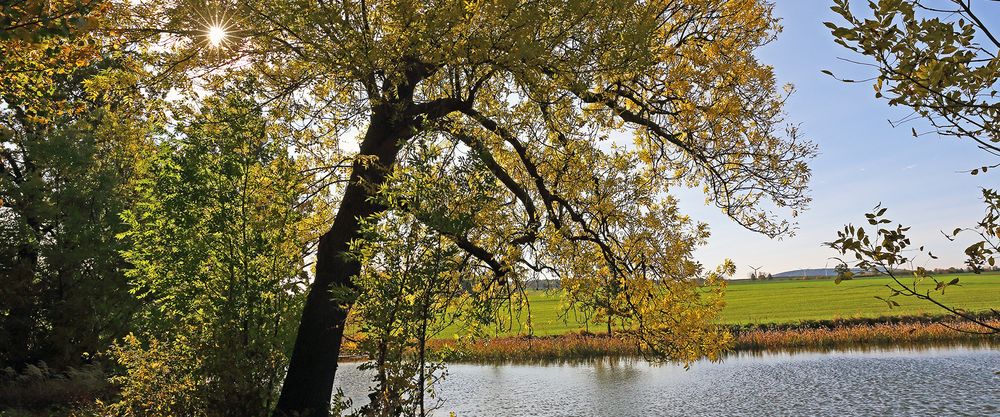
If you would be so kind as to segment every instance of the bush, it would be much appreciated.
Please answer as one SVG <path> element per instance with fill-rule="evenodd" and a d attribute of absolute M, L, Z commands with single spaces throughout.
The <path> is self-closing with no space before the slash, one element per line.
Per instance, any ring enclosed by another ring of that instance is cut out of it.
<path fill-rule="evenodd" d="M 60 373 L 52 370 L 42 361 L 35 364 L 29 364 L 19 373 L 9 366 L 0 372 L 0 416 L 8 417 L 41 413 L 45 416 L 55 409 L 68 405 L 93 403 L 96 399 L 108 393 L 109 389 L 103 370 L 99 365 L 86 365 L 77 368 L 69 367 Z"/>
<path fill-rule="evenodd" d="M 130 334 L 112 349 L 110 354 L 125 370 L 123 374 L 113 376 L 110 381 L 120 386 L 121 400 L 108 406 L 106 410 L 110 415 L 123 416 L 169 417 L 177 415 L 192 416 L 206 415 L 200 411 L 205 408 L 203 394 L 206 388 L 206 380 L 199 377 L 203 364 L 187 336 L 182 334 L 176 336 L 171 340 L 160 340 L 153 337 L 144 344 L 134 335 Z"/>

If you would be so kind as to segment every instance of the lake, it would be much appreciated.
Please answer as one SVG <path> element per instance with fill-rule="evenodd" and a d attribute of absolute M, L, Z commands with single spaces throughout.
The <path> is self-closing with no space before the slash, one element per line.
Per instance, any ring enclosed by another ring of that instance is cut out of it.
<path fill-rule="evenodd" d="M 736 353 L 717 363 L 703 361 L 692 364 L 690 370 L 674 365 L 655 366 L 640 360 L 607 360 L 584 363 L 483 365 L 449 364 L 447 379 L 437 387 L 444 404 L 435 415 L 446 416 L 452 410 L 459 416 L 634 416 L 802 415 L 823 416 L 869 415 L 1000 416 L 1000 350 L 987 348 L 948 348 L 852 350 L 817 353 Z M 356 363 L 343 363 L 338 371 L 337 383 L 357 406 L 367 401 L 365 394 L 371 375 L 359 371 Z"/>

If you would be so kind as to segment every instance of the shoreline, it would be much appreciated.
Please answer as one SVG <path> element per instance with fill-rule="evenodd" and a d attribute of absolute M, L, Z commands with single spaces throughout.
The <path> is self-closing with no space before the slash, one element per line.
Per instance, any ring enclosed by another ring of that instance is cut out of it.
<path fill-rule="evenodd" d="M 1000 347 L 1000 335 L 985 335 L 966 333 L 957 330 L 974 331 L 977 327 L 969 322 L 953 320 L 946 316 L 895 316 L 872 319 L 844 319 L 803 322 L 792 324 L 727 325 L 734 339 L 729 350 L 721 354 L 745 352 L 822 351 L 862 348 L 909 347 L 944 345 L 971 345 Z M 428 342 L 429 351 L 442 357 L 446 363 L 486 363 L 555 361 L 642 357 L 634 342 L 618 337 L 610 337 L 605 333 L 574 332 L 555 336 L 506 336 L 488 339 L 468 340 L 435 339 Z M 345 362 L 364 361 L 363 357 L 344 355 L 340 360 Z M 988 321 L 1000 325 L 1000 320 L 994 319 Z"/>

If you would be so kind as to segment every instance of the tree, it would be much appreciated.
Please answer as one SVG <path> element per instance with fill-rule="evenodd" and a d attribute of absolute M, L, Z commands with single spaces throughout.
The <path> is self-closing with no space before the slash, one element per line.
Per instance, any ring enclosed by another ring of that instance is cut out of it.
<path fill-rule="evenodd" d="M 215 80 L 205 88 L 212 94 L 199 100 L 196 106 L 181 104 L 170 107 L 177 126 L 160 134 L 157 147 L 142 158 L 135 186 L 137 201 L 122 216 L 129 228 L 120 235 L 125 245 L 123 256 L 132 266 L 128 272 L 130 289 L 142 303 L 130 336 L 117 345 L 113 357 L 125 370 L 114 380 L 122 386 L 121 400 L 110 407 L 114 415 L 146 415 L 267 416 L 276 400 L 308 277 L 303 270 L 318 230 L 328 217 L 314 214 L 324 200 L 308 200 L 310 180 L 300 173 L 305 168 L 289 149 L 294 133 L 273 122 L 258 108 L 254 78 L 230 73 L 230 81 Z"/>
<path fill-rule="evenodd" d="M 399 415 L 426 416 L 434 407 L 426 407 L 425 397 L 434 395 L 433 384 L 439 379 L 443 364 L 429 357 L 426 346 L 429 339 L 450 324 L 460 309 L 460 281 L 470 265 L 456 246 L 411 216 L 404 218 L 391 218 L 389 212 L 366 220 L 362 230 L 363 239 L 355 242 L 354 251 L 364 267 L 355 280 L 358 295 L 352 313 L 359 337 L 359 349 L 368 355 L 370 361 L 360 368 L 374 370 L 375 389 L 369 394 L 370 402 L 358 411 L 362 416 L 394 416 Z"/>
<path fill-rule="evenodd" d="M 853 279 L 854 275 L 849 266 L 845 263 L 840 263 L 835 266 L 834 270 L 836 274 L 835 282 L 838 283 L 844 280 L 849 280 Z"/>
<path fill-rule="evenodd" d="M 24 43 L 17 45 L 5 45 L 5 47 L 18 48 L 35 44 L 49 42 L 54 40 L 58 42 L 66 38 L 81 35 L 81 29 L 88 29 L 102 16 L 108 5 L 99 1 L 86 1 L 54 0 L 43 3 L 32 1 L 22 0 L 9 2 L 0 16 L 0 39 L 5 41 L 16 40 Z M 82 52 L 86 55 L 88 48 L 82 48 L 83 51 L 62 50 L 63 53 L 73 54 Z M 27 75 L 10 72 L 3 75 L 11 78 Z M 81 66 L 73 61 L 64 61 L 62 65 L 73 66 Z"/>
<path fill-rule="evenodd" d="M 704 186 L 708 199 L 744 227 L 772 236 L 790 234 L 793 226 L 770 209 L 789 210 L 793 216 L 807 204 L 808 160 L 816 150 L 792 129 L 782 136 L 784 95 L 776 87 L 772 68 L 757 61 L 752 51 L 772 40 L 778 28 L 769 3 L 761 0 L 533 2 L 502 0 L 486 2 L 404 0 L 387 2 L 241 2 L 207 7 L 203 2 L 141 3 L 127 32 L 166 41 L 165 67 L 188 74 L 201 63 L 216 68 L 247 68 L 272 81 L 270 107 L 284 109 L 297 126 L 314 131 L 335 154 L 327 174 L 339 179 L 339 206 L 329 231 L 319 239 L 315 276 L 306 301 L 276 415 L 327 415 L 339 350 L 361 263 L 348 254 L 364 220 L 387 211 L 412 215 L 465 253 L 477 272 L 468 282 L 469 296 L 485 305 L 517 295 L 526 276 L 567 274 L 566 258 L 587 262 L 621 286 L 631 332 L 647 348 L 670 359 L 685 360 L 715 353 L 725 339 L 710 319 L 718 304 L 703 301 L 689 271 L 680 271 L 665 263 L 674 244 L 668 231 L 657 228 L 682 218 L 666 195 L 672 186 Z M 436 176 L 408 178 L 439 187 L 431 205 L 405 194 L 377 199 L 394 186 L 396 170 L 420 161 L 438 167 Z M 446 151 L 416 160 L 400 158 L 422 140 Z M 209 26 L 225 27 L 226 41 L 208 43 Z M 587 258 L 564 256 L 576 250 Z"/>
<path fill-rule="evenodd" d="M 107 9 L 96 2 L 18 2 L 5 6 L 0 18 L 0 110 L 0 242 L 0 358 L 0 362 L 17 367 L 31 361 L 44 360 L 54 367 L 80 363 L 81 356 L 101 352 L 113 339 L 125 334 L 135 302 L 126 289 L 125 262 L 119 257 L 116 237 L 124 228 L 119 216 L 131 200 L 128 184 L 133 177 L 134 160 L 147 149 L 146 135 L 155 116 L 155 100 L 136 101 L 134 72 L 125 70 L 134 62 L 134 55 L 116 43 L 88 31 L 89 26 L 106 18 Z"/>
<path fill-rule="evenodd" d="M 564 315 L 571 310 L 581 312 L 586 319 L 605 323 L 608 335 L 612 335 L 616 319 L 624 326 L 631 322 L 630 317 L 638 302 L 632 295 L 628 283 L 621 282 L 621 277 L 599 263 L 586 261 L 600 255 L 592 251 L 568 249 L 558 254 L 549 262 L 557 268 L 564 294 Z M 636 241 L 628 247 L 629 251 L 646 251 L 649 260 L 658 264 L 660 275 L 678 277 L 703 276 L 702 266 L 693 259 L 693 250 L 705 242 L 709 236 L 708 227 L 703 223 L 694 224 L 689 218 L 676 215 L 677 209 L 673 200 L 667 200 L 666 213 L 651 213 L 645 216 L 637 212 L 633 218 L 642 226 L 622 225 L 629 230 L 623 233 Z M 728 263 L 712 273 L 713 281 L 724 275 L 732 275 L 734 268 Z M 638 193 L 654 192 L 637 185 Z M 649 233 L 648 228 L 657 229 L 660 233 Z M 682 299 L 673 299 L 677 304 L 684 304 Z M 679 292 L 686 292 L 680 288 L 673 288 Z M 657 297 L 665 299 L 674 297 Z"/>
<path fill-rule="evenodd" d="M 972 141 L 990 157 L 1000 157 L 1000 126 L 997 122 L 1000 106 L 997 100 L 997 81 L 1000 77 L 1000 42 L 989 22 L 980 16 L 994 16 L 1000 9 L 1000 2 L 973 3 L 965 0 L 942 0 L 934 3 L 911 0 L 869 2 L 872 17 L 863 19 L 854 14 L 847 0 L 835 0 L 833 10 L 845 19 L 846 26 L 828 22 L 837 43 L 872 60 L 869 64 L 878 71 L 873 79 L 876 98 L 886 98 L 890 106 L 911 107 L 916 117 L 907 117 L 904 121 L 921 118 L 929 122 L 938 135 Z M 897 252 L 910 243 L 904 234 L 908 228 L 900 226 L 893 230 L 879 226 L 891 222 L 883 217 L 886 208 L 876 207 L 876 211 L 866 215 L 869 224 L 878 227 L 876 235 L 867 237 L 861 229 L 848 224 L 831 245 L 845 254 L 849 252 L 855 255 L 859 265 L 878 269 L 895 277 L 891 269 L 910 260 Z M 959 227 L 945 236 L 951 239 L 963 232 L 976 234 L 981 240 L 971 245 L 965 250 L 970 268 L 978 273 L 984 265 L 994 266 L 1000 250 L 1000 199 L 994 189 L 983 189 L 983 196 L 987 209 L 982 221 L 970 228 Z M 950 312 L 976 322 L 988 333 L 1000 332 L 996 327 L 943 304 L 917 289 L 919 283 L 929 278 L 935 282 L 935 290 L 943 293 L 947 286 L 957 284 L 959 279 L 939 282 L 922 269 L 917 267 L 912 285 L 895 280 L 890 297 L 902 294 L 930 301 Z M 972 175 L 985 174 L 1000 163 L 988 163 L 970 171 Z M 869 247 L 872 240 L 889 243 L 883 248 Z M 912 128 L 913 136 L 919 136 L 917 128 Z M 885 298 L 890 307 L 898 304 Z"/>

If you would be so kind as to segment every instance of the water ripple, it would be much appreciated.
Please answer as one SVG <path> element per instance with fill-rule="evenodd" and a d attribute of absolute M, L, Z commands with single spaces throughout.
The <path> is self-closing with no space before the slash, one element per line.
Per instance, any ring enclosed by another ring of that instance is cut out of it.
<path fill-rule="evenodd" d="M 672 365 L 657 366 L 636 360 L 599 361 L 586 364 L 526 365 L 487 365 L 455 364 L 448 367 L 448 378 L 438 388 L 445 405 L 437 415 L 446 416 L 452 410 L 459 416 L 795 416 L 921 415 L 934 416 L 1000 416 L 1000 375 L 1000 350 L 957 348 L 895 349 L 868 351 L 837 351 L 821 353 L 764 353 L 733 355 L 721 363 L 698 362 L 688 370 Z M 343 364 L 336 381 L 360 405 L 370 377 L 357 370 L 356 365 Z"/>

